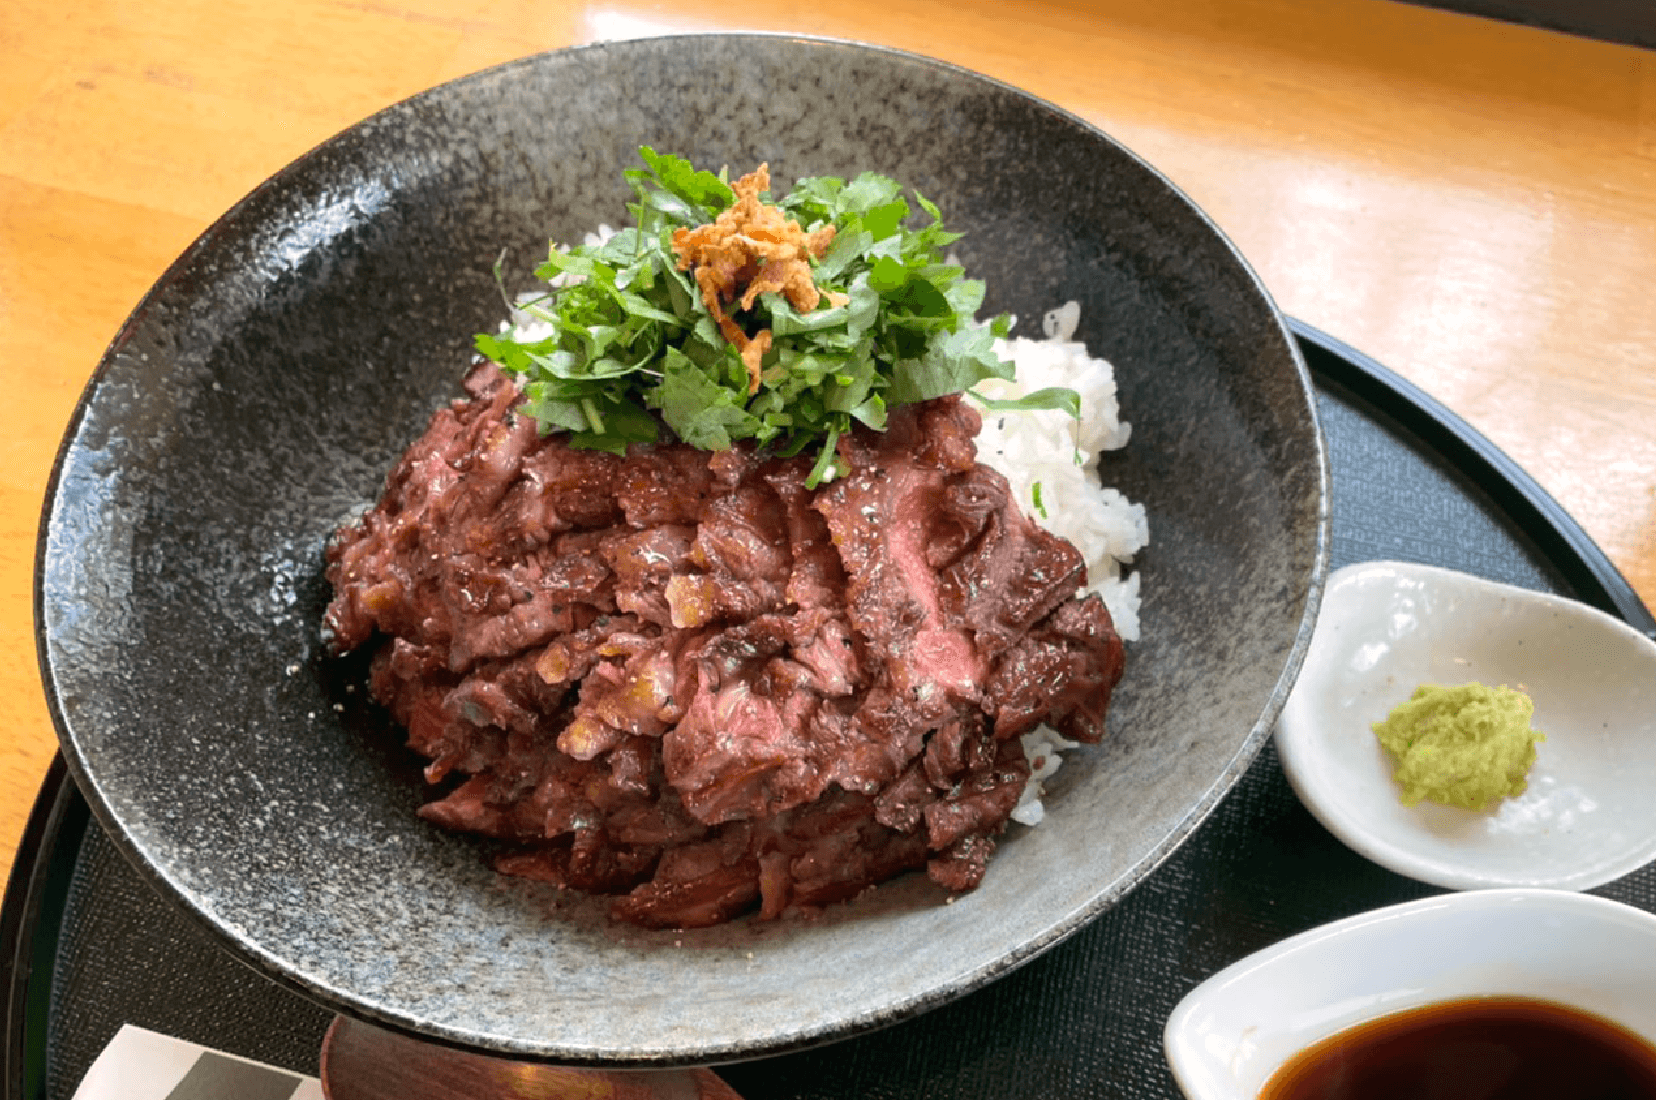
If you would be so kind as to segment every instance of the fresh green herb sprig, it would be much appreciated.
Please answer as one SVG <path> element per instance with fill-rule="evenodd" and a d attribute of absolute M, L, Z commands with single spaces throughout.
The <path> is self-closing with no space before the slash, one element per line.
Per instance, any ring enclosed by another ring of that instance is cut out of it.
<path fill-rule="evenodd" d="M 516 307 L 546 324 L 547 334 L 525 341 L 516 330 L 476 337 L 477 350 L 516 377 L 525 395 L 524 411 L 538 421 L 543 432 L 569 431 L 571 446 L 623 453 L 630 443 L 657 441 L 661 422 L 682 441 L 704 450 L 722 450 L 747 438 L 784 456 L 818 449 L 810 484 L 834 474 L 836 441 L 858 423 L 883 430 L 888 409 L 970 389 L 985 378 L 1012 378 L 1012 366 L 997 355 L 992 343 L 1011 327 L 1005 316 L 980 325 L 975 319 L 985 287 L 943 259 L 943 251 L 960 236 L 943 229 L 938 208 L 916 192 L 914 198 L 930 222 L 909 229 L 911 209 L 898 182 L 869 172 L 847 181 L 830 177 L 803 178 L 777 205 L 807 230 L 832 223 L 837 235 L 813 268 L 818 288 L 844 299 L 801 314 L 780 294 L 761 294 L 752 309 L 734 317 L 750 334 L 769 328 L 773 342 L 762 360 L 758 391 L 749 394 L 749 372 L 708 311 L 690 271 L 680 271 L 672 247 L 672 231 L 710 223 L 736 198 L 725 177 L 697 169 L 681 157 L 640 149 L 644 167 L 624 173 L 637 198 L 627 206 L 636 224 L 601 244 L 551 250 L 535 274 L 552 285 L 544 296 Z M 1063 408 L 1079 415 L 1075 392 L 1049 389 L 1012 401 L 982 401 L 990 409 Z"/>

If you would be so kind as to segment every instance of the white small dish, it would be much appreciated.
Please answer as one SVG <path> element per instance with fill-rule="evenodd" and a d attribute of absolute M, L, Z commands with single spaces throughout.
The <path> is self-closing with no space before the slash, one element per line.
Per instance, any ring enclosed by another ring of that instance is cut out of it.
<path fill-rule="evenodd" d="M 1299 934 L 1239 961 L 1196 987 L 1177 1005 L 1164 1030 L 1165 1053 L 1177 1082 L 1190 1100 L 1253 1100 L 1278 1069 L 1296 1053 L 1327 1037 L 1368 1020 L 1431 1003 L 1482 995 L 1525 996 L 1563 1003 L 1607 1019 L 1656 1044 L 1656 916 L 1607 899 L 1568 891 L 1512 889 L 1449 894 L 1372 911 Z"/>
<path fill-rule="evenodd" d="M 1309 810 L 1349 847 L 1394 871 L 1448 890 L 1524 886 L 1581 890 L 1604 884 L 1656 858 L 1656 644 L 1624 623 L 1577 601 L 1493 582 L 1446 569 L 1393 562 L 1347 565 L 1331 575 L 1307 659 L 1279 719 L 1275 738 L 1287 778 Z M 1431 803 L 1404 806 L 1388 760 L 1371 728 L 1421 685 L 1474 682 L 1522 688 L 1535 702 L 1533 727 L 1545 734 L 1525 791 L 1482 813 Z"/>

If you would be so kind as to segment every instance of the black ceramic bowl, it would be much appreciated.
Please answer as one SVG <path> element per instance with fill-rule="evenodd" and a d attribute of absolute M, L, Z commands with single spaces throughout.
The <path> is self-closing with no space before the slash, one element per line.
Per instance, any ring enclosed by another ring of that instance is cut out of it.
<path fill-rule="evenodd" d="M 456 1044 L 536 1058 L 641 1065 L 727 1060 L 805 1046 L 891 1023 L 984 984 L 1062 940 L 1150 874 L 1222 797 L 1265 740 L 1307 646 L 1325 572 L 1326 474 L 1308 375 L 1261 284 L 1203 214 L 1152 169 L 1091 126 L 1018 90 L 934 61 L 864 46 L 777 36 L 704 36 L 606 44 L 533 57 L 423 93 L 352 128 L 273 177 L 204 234 L 143 300 L 97 370 L 68 431 L 44 515 L 38 574 L 39 637 L 49 695 L 69 763 L 103 826 L 147 877 L 253 965 L 341 1011 Z M 1008 834 L 981 889 L 950 904 L 916 875 L 815 920 L 662 935 L 616 929 L 534 885 L 493 876 L 474 844 L 418 821 L 419 763 L 358 689 L 362 667 L 329 661 L 319 643 L 323 544 L 337 524 L 376 495 L 389 465 L 458 384 L 474 333 L 492 329 L 504 311 L 490 268 L 505 248 L 509 282 L 521 282 L 547 244 L 625 217 L 622 175 L 642 143 L 738 171 L 767 160 L 782 189 L 795 176 L 880 170 L 940 203 L 968 269 L 990 281 L 988 308 L 1034 319 L 1053 304 L 1078 299 L 1085 342 L 1115 364 L 1132 443 L 1104 463 L 1105 478 L 1148 507 L 1153 541 L 1140 559 L 1145 640 L 1132 646 L 1106 744 L 1077 754 L 1051 787 L 1046 823 Z"/>

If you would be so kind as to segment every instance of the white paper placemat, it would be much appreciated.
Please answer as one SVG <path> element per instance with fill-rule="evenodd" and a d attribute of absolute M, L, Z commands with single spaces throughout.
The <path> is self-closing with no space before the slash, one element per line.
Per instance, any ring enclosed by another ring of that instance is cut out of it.
<path fill-rule="evenodd" d="M 240 1058 L 128 1024 L 122 1027 L 96 1060 L 75 1093 L 75 1100 L 324 1100 L 318 1080 Z"/>

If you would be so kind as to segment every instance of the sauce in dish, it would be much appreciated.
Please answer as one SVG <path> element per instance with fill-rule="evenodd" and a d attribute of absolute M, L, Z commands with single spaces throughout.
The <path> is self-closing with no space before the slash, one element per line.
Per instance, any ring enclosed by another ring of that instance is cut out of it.
<path fill-rule="evenodd" d="M 1646 1100 L 1656 1097 L 1656 1047 L 1633 1033 L 1601 1017 L 1552 1001 L 1525 997 L 1495 996 L 1450 1000 L 1388 1015 L 1339 1032 L 1298 1054 L 1275 1073 L 1260 1094 L 1260 1100 L 1392 1100 L 1405 1097 L 1432 1100 Z"/>

